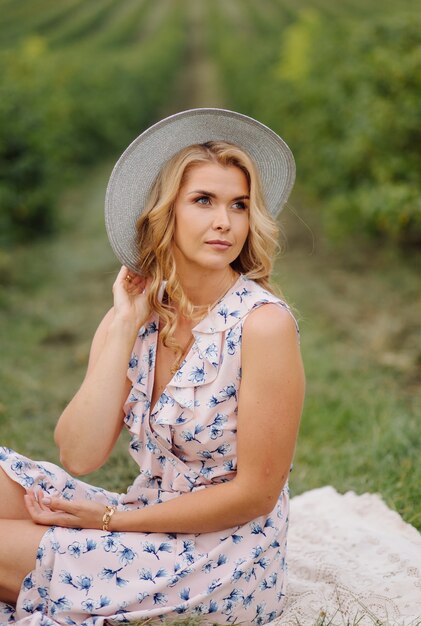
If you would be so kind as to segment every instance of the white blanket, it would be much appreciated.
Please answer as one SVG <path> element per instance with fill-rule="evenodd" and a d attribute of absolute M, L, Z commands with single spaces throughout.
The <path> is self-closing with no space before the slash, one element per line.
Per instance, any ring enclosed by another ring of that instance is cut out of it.
<path fill-rule="evenodd" d="M 402 520 L 399 514 L 389 509 L 379 495 L 367 493 L 360 496 L 351 491 L 343 495 L 337 493 L 333 487 L 327 486 L 292 498 L 288 547 L 289 578 L 288 599 L 284 615 L 273 622 L 273 626 L 314 626 L 319 618 L 319 624 L 345 626 L 359 622 L 358 626 L 373 626 L 378 623 L 390 625 L 413 626 L 421 622 L 421 535 L 416 529 Z"/>

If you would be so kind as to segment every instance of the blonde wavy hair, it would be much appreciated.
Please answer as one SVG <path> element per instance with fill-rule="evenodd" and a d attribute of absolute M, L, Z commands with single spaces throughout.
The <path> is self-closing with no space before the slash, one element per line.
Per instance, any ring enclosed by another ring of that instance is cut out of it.
<path fill-rule="evenodd" d="M 184 293 L 178 277 L 172 250 L 173 237 L 175 226 L 174 206 L 180 189 L 183 185 L 190 171 L 196 166 L 207 163 L 215 163 L 224 167 L 235 166 L 243 171 L 248 181 L 250 199 L 249 204 L 249 232 L 245 243 L 238 257 L 232 262 L 231 267 L 236 271 L 254 280 L 266 289 L 273 292 L 269 279 L 278 245 L 278 226 L 266 208 L 259 174 L 251 158 L 236 145 L 222 141 L 210 141 L 203 144 L 194 144 L 183 149 L 165 163 L 153 184 L 145 208 L 136 224 L 139 256 L 138 268 L 141 273 L 152 278 L 148 299 L 151 309 L 157 313 L 162 321 L 161 337 L 164 345 L 173 348 L 179 358 L 183 352 L 174 337 L 177 319 L 176 304 L 178 312 L 185 316 L 198 321 L 208 312 L 208 308 L 194 306 Z M 159 295 L 161 284 L 165 279 L 167 299 L 160 300 Z"/>

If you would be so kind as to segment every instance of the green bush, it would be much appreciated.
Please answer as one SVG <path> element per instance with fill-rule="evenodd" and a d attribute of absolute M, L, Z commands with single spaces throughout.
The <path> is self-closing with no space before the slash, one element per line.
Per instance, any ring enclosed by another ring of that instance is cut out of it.
<path fill-rule="evenodd" d="M 419 123 L 419 95 L 421 91 L 421 21 L 409 16 L 373 17 L 361 23 L 347 20 L 333 24 L 313 11 L 301 13 L 286 37 L 274 87 L 273 107 L 265 113 L 276 126 L 284 118 L 297 158 L 301 182 L 324 202 L 324 219 L 328 232 L 335 237 L 353 233 L 367 233 L 400 242 L 421 242 L 421 205 L 419 191 L 421 164 L 421 127 Z"/>
<path fill-rule="evenodd" d="M 182 36 L 184 16 L 177 2 L 166 14 L 158 30 L 139 43 L 118 49 L 98 48 L 88 42 L 83 45 L 51 50 L 46 38 L 32 36 L 21 39 L 14 49 L 2 52 L 0 56 L 0 222 L 0 244 L 20 241 L 53 231 L 57 222 L 54 206 L 58 191 L 83 166 L 89 165 L 121 150 L 147 125 L 156 120 L 174 88 L 182 63 L 185 43 Z"/>
<path fill-rule="evenodd" d="M 251 19 L 235 31 L 226 16 L 215 8 L 211 11 L 212 49 L 218 61 L 231 107 L 253 116 L 275 129 L 288 141 L 296 157 L 299 185 L 318 201 L 326 233 L 334 240 L 358 234 L 404 244 L 421 242 L 421 209 L 420 190 L 421 154 L 421 126 L 419 122 L 419 95 L 421 91 L 421 19 L 399 7 L 391 8 L 386 16 L 380 14 L 376 5 L 367 3 L 363 15 L 338 6 L 334 17 L 317 1 L 311 9 L 294 9 L 286 13 L 279 10 L 278 18 L 272 14 L 265 28 L 261 12 L 259 20 Z M 244 10 L 241 19 L 247 19 Z"/>

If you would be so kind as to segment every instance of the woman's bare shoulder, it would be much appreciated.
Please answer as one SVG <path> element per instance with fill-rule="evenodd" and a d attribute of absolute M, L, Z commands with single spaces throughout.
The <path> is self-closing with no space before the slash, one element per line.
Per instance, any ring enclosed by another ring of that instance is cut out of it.
<path fill-rule="evenodd" d="M 297 338 L 297 323 L 289 308 L 285 305 L 270 302 L 254 308 L 247 316 L 243 325 L 243 339 L 248 340 L 256 340 L 260 341 L 269 340 L 275 341 L 280 340 L 284 342 L 289 339 L 296 342 Z"/>

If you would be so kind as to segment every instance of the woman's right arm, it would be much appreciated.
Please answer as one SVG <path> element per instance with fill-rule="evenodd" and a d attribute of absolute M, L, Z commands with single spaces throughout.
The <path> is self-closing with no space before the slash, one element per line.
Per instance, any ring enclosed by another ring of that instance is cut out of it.
<path fill-rule="evenodd" d="M 143 292 L 146 284 L 144 279 L 136 279 L 130 284 L 124 281 L 128 273 L 127 269 L 123 266 L 113 286 L 114 298 L 114 307 L 105 315 L 96 332 L 92 343 L 86 376 L 81 386 L 60 417 L 55 430 L 54 439 L 60 450 L 60 459 L 64 467 L 76 475 L 83 475 L 91 472 L 103 465 L 111 452 L 123 426 L 123 404 L 130 390 L 131 383 L 127 377 L 127 369 L 130 356 L 139 328 L 146 321 L 148 314 L 147 295 Z"/>

